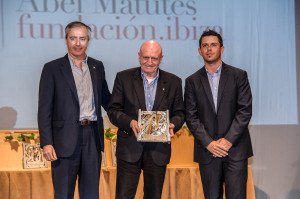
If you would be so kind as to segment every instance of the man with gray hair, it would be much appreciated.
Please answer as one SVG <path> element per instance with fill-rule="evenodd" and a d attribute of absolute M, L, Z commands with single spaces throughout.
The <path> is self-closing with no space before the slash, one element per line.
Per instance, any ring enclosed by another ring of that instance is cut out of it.
<path fill-rule="evenodd" d="M 101 153 L 104 149 L 104 133 L 101 106 L 107 111 L 110 94 L 105 77 L 104 67 L 101 61 L 96 60 L 86 55 L 86 50 L 89 43 L 91 32 L 90 27 L 81 22 L 76 21 L 67 25 L 65 29 L 65 41 L 69 52 L 63 57 L 45 64 L 41 75 L 39 91 L 38 114 L 38 122 L 41 145 L 45 158 L 51 162 L 53 183 L 55 194 L 55 198 L 73 198 L 77 176 L 80 198 L 99 198 L 99 183 L 101 164 Z"/>

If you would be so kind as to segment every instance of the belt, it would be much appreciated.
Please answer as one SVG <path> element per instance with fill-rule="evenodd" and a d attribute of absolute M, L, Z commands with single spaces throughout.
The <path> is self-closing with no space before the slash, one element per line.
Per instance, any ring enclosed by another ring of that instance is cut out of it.
<path fill-rule="evenodd" d="M 92 121 L 85 119 L 84 119 L 80 121 L 77 121 L 78 124 L 83 126 L 88 125 L 98 124 L 97 123 L 97 121 Z"/>

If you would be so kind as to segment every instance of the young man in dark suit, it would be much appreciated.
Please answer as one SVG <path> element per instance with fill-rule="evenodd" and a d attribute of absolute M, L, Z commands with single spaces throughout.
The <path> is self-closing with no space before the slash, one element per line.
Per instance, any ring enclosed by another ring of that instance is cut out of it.
<path fill-rule="evenodd" d="M 53 183 L 55 194 L 55 198 L 73 198 L 74 194 L 76 180 L 78 175 L 78 182 L 80 198 L 96 199 L 99 198 L 99 183 L 101 164 L 101 153 L 104 149 L 104 133 L 101 106 L 107 111 L 110 95 L 105 77 L 104 67 L 101 61 L 96 60 L 86 55 L 86 50 L 89 43 L 91 32 L 90 27 L 80 22 L 73 22 L 68 24 L 65 30 L 65 41 L 69 52 L 63 57 L 45 64 L 41 75 L 39 91 L 38 116 L 38 122 L 41 145 L 45 158 L 51 162 Z"/>
<path fill-rule="evenodd" d="M 227 199 L 246 199 L 247 167 L 247 159 L 253 155 L 251 142 L 248 127 L 252 114 L 252 98 L 250 86 L 246 72 L 242 70 L 226 64 L 220 59 L 224 49 L 221 35 L 211 30 L 208 31 L 204 31 L 199 41 L 199 54 L 203 57 L 205 65 L 199 70 L 186 79 L 184 96 L 186 112 L 186 121 L 187 125 L 194 136 L 194 160 L 199 163 L 200 170 L 204 193 L 206 199 L 221 199 L 223 194 L 223 184 L 225 181 L 225 194 Z"/>
<path fill-rule="evenodd" d="M 135 195 L 141 171 L 143 169 L 144 181 L 144 199 L 160 199 L 166 170 L 166 166 L 169 162 L 171 153 L 171 145 L 168 143 L 163 143 L 137 142 L 137 134 L 140 130 L 137 123 L 138 117 L 138 110 L 159 111 L 164 111 L 169 110 L 170 120 L 170 132 L 172 137 L 175 132 L 179 130 L 184 122 L 184 107 L 182 93 L 182 83 L 180 78 L 172 74 L 159 69 L 159 66 L 163 57 L 161 46 L 156 42 L 152 40 L 146 42 L 142 45 L 138 54 L 139 57 L 140 67 L 129 69 L 118 73 L 116 76 L 108 113 L 111 122 L 118 127 L 118 134 L 116 155 L 117 157 L 117 172 L 116 195 L 116 199 L 133 199 Z"/>

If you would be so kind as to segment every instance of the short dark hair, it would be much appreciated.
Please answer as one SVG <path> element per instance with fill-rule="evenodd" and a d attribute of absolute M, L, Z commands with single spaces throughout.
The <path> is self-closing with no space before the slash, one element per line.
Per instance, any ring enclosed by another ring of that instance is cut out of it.
<path fill-rule="evenodd" d="M 199 48 L 201 48 L 201 46 L 202 38 L 206 36 L 216 36 L 218 38 L 220 45 L 221 48 L 223 45 L 223 40 L 220 34 L 213 30 L 212 30 L 208 29 L 210 30 L 204 31 L 203 32 L 199 40 Z"/>
<path fill-rule="evenodd" d="M 88 41 L 89 39 L 90 41 L 91 33 L 91 28 L 87 25 L 79 21 L 74 21 L 70 23 L 65 27 L 65 39 L 67 39 L 68 35 L 68 33 L 71 28 L 84 26 L 87 30 Z"/>

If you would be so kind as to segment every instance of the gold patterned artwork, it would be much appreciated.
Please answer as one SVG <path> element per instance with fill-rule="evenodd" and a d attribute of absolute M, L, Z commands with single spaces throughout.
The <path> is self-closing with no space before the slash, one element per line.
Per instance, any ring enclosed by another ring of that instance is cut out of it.
<path fill-rule="evenodd" d="M 112 166 L 117 166 L 116 151 L 116 146 L 117 142 L 115 141 L 111 141 L 111 150 L 112 162 Z"/>
<path fill-rule="evenodd" d="M 105 152 L 101 151 L 102 159 L 101 163 L 101 167 L 102 167 L 105 166 L 103 167 L 107 166 L 107 162 Z"/>
<path fill-rule="evenodd" d="M 170 134 L 169 131 L 169 111 L 142 111 L 139 109 L 138 125 L 140 129 L 140 131 L 137 136 L 137 140 L 141 142 L 170 142 L 171 140 Z"/>
<path fill-rule="evenodd" d="M 35 144 L 23 143 L 23 165 L 24 169 L 33 168 L 47 168 L 47 162 L 43 155 L 42 150 L 40 147 L 40 144 Z"/>

